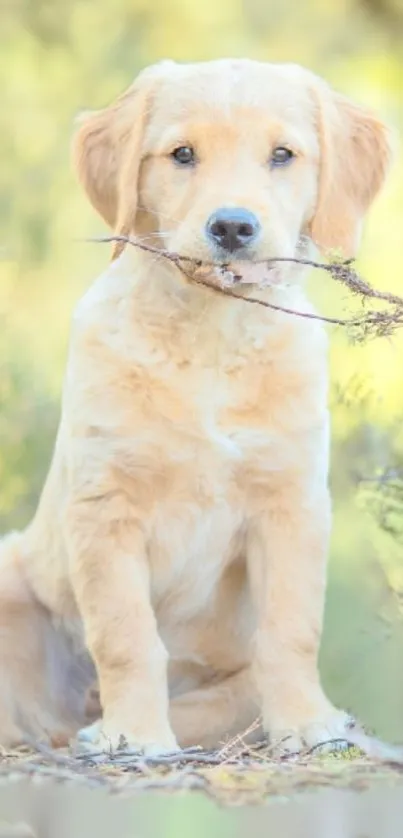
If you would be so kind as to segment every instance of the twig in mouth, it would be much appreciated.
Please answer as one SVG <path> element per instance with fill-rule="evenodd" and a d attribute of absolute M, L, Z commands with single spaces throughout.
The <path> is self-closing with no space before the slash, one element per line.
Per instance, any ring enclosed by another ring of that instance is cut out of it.
<path fill-rule="evenodd" d="M 312 320 L 318 320 L 331 325 L 363 329 L 363 337 L 367 337 L 371 333 L 375 336 L 387 336 L 396 328 L 403 325 L 403 298 L 388 292 L 382 292 L 372 288 L 367 282 L 360 277 L 354 269 L 352 259 L 328 263 L 318 262 L 310 259 L 295 257 L 281 257 L 255 261 L 253 264 L 264 264 L 270 267 L 278 263 L 292 263 L 325 271 L 348 288 L 350 292 L 361 297 L 363 301 L 367 299 L 378 300 L 386 303 L 392 308 L 388 310 L 373 310 L 348 318 L 329 317 L 306 311 L 301 311 L 260 299 L 256 297 L 239 295 L 227 287 L 214 284 L 205 277 L 197 276 L 195 272 L 203 267 L 209 267 L 208 263 L 154 246 L 125 235 L 111 235 L 90 240 L 105 243 L 120 243 L 127 244 L 165 259 L 173 264 L 191 281 L 208 288 L 217 293 L 252 304 L 256 304 L 288 315 L 292 315 Z M 212 268 L 229 269 L 228 263 L 211 264 Z"/>

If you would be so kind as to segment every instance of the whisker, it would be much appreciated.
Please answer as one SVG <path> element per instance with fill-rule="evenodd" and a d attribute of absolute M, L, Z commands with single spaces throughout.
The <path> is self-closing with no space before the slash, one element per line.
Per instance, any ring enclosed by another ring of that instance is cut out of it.
<path fill-rule="evenodd" d="M 164 231 L 157 231 L 147 234 L 137 234 L 136 238 L 140 241 L 146 241 L 153 238 L 163 239 L 164 237 L 168 235 L 168 232 Z"/>

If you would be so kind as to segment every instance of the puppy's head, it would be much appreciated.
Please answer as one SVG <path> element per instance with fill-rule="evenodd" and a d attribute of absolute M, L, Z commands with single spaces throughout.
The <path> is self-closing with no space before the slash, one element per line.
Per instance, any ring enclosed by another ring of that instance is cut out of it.
<path fill-rule="evenodd" d="M 302 241 L 312 240 L 322 253 L 335 249 L 347 257 L 355 255 L 365 214 L 383 183 L 389 162 L 390 150 L 386 128 L 375 116 L 336 93 L 317 77 L 297 65 L 266 64 L 244 60 L 226 60 L 181 66 L 167 61 L 143 71 L 132 86 L 112 106 L 85 118 L 74 141 L 74 155 L 78 175 L 94 207 L 117 234 L 137 236 L 146 242 L 201 261 L 221 263 L 295 256 Z"/>

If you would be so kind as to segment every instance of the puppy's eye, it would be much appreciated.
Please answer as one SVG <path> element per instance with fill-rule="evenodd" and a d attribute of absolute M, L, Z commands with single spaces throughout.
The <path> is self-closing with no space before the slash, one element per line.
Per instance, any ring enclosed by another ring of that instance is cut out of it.
<path fill-rule="evenodd" d="M 278 166 L 282 166 L 286 165 L 291 162 L 294 157 L 293 152 L 289 149 L 285 147 L 280 146 L 275 148 L 272 153 L 270 160 L 271 165 L 275 167 Z"/>
<path fill-rule="evenodd" d="M 171 155 L 177 163 L 183 166 L 192 166 L 195 162 L 195 154 L 193 148 L 189 146 L 180 146 L 173 151 Z"/>

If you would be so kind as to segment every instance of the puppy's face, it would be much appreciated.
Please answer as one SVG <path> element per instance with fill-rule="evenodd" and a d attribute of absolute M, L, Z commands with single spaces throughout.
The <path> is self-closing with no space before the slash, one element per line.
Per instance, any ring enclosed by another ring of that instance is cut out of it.
<path fill-rule="evenodd" d="M 202 64 L 180 65 L 167 62 L 145 71 L 129 91 L 109 108 L 88 118 L 76 139 L 76 158 L 79 174 L 94 205 L 118 233 L 135 236 L 185 257 L 225 264 L 296 256 L 301 241 L 312 241 L 322 250 L 335 249 L 352 256 L 357 246 L 362 218 L 384 179 L 390 154 L 385 127 L 374 117 L 333 92 L 312 74 L 295 65 L 276 65 L 247 61 L 224 60 Z"/>
<path fill-rule="evenodd" d="M 139 226 L 145 231 L 157 230 L 165 247 L 182 255 L 209 261 L 257 260 L 294 255 L 301 234 L 306 233 L 316 205 L 318 188 L 320 148 L 315 125 L 314 104 L 307 89 L 286 72 L 275 67 L 250 63 L 224 62 L 178 69 L 175 77 L 163 82 L 156 93 L 150 120 L 145 132 L 139 187 Z"/>

